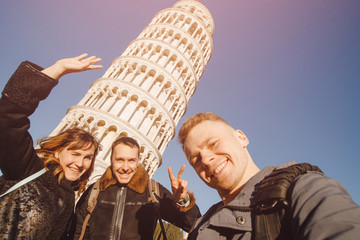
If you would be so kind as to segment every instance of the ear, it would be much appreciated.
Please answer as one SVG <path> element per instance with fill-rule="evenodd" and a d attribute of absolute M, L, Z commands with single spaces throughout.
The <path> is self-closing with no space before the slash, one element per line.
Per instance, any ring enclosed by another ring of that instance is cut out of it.
<path fill-rule="evenodd" d="M 240 130 L 235 130 L 236 137 L 240 140 L 243 146 L 246 147 L 249 143 L 249 141 L 245 134 Z"/>

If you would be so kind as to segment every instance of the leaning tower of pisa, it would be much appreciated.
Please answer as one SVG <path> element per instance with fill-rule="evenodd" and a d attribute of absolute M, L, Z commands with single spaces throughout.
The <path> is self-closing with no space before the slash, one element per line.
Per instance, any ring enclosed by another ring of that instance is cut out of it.
<path fill-rule="evenodd" d="M 87 93 L 77 105 L 69 108 L 66 115 L 51 134 L 53 135 L 72 127 L 78 127 L 86 129 L 98 138 L 103 147 L 97 158 L 91 182 L 101 175 L 110 164 L 111 143 L 119 136 L 128 136 L 136 139 L 140 146 L 141 162 L 151 177 L 162 162 L 161 156 L 169 142 L 175 136 L 177 124 L 186 111 L 188 102 L 196 89 L 199 80 L 211 56 L 213 47 L 212 36 L 214 29 L 213 19 L 207 8 L 196 0 L 181 0 L 172 6 L 157 13 L 148 26 L 144 28 L 138 37 L 129 44 L 121 56 L 115 59 L 102 77 L 94 81 Z"/>

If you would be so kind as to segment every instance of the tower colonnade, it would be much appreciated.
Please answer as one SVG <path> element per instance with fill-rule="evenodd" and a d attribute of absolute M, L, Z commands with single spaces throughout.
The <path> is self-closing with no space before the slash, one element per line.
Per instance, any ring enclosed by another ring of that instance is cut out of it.
<path fill-rule="evenodd" d="M 51 135 L 56 134 L 69 128 L 78 127 L 86 129 L 96 136 L 103 147 L 98 156 L 90 183 L 102 174 L 110 163 L 111 143 L 120 136 L 127 136 L 135 138 L 139 142 L 141 162 L 151 177 L 162 162 L 161 156 L 171 139 L 175 136 L 177 124 L 186 111 L 189 100 L 196 90 L 198 82 L 212 53 L 212 36 L 214 28 L 214 23 L 210 13 L 205 6 L 195 0 L 181 0 L 173 5 L 173 7 L 163 10 L 156 14 L 148 26 L 144 28 L 137 38 L 129 43 L 122 55 L 113 60 L 111 64 L 102 77 L 94 81 L 84 98 L 75 106 L 69 108 L 66 115 Z"/>

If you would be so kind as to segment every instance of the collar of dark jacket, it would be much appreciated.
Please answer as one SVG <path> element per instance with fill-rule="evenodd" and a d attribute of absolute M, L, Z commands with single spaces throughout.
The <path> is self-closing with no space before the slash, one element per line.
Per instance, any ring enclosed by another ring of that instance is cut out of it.
<path fill-rule="evenodd" d="M 145 170 L 141 164 L 140 163 L 134 175 L 130 181 L 127 185 L 127 187 L 128 187 L 136 192 L 141 193 L 143 193 L 148 185 L 149 177 L 148 173 Z M 100 179 L 100 191 L 103 191 L 112 185 L 118 184 L 117 183 L 117 181 L 113 176 L 111 169 L 111 167 L 108 167 Z"/>

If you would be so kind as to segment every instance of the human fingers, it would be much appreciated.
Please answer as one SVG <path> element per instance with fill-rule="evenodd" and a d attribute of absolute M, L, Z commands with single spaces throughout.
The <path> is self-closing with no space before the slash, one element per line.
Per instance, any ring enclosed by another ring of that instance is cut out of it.
<path fill-rule="evenodd" d="M 182 189 L 187 190 L 188 181 L 185 180 L 181 180 L 181 185 Z"/>
<path fill-rule="evenodd" d="M 95 65 L 95 63 L 97 63 L 101 61 L 102 60 L 101 58 L 97 58 L 94 56 L 88 58 L 87 59 L 81 60 L 82 64 L 84 69 L 88 70 L 99 69 L 103 67 L 102 65 Z"/>
<path fill-rule="evenodd" d="M 180 180 L 180 183 L 177 189 L 177 193 L 178 201 L 186 198 L 187 194 L 187 189 L 188 181 L 182 180 Z"/>
<path fill-rule="evenodd" d="M 91 60 L 91 64 L 94 64 L 99 62 L 103 59 L 101 58 L 93 58 L 95 59 Z"/>
<path fill-rule="evenodd" d="M 95 65 L 95 63 L 97 63 L 101 61 L 103 59 L 99 58 L 91 58 L 90 62 L 87 63 L 88 67 L 87 65 L 87 69 L 99 69 L 103 67 L 102 65 Z"/>
<path fill-rule="evenodd" d="M 180 179 L 181 179 L 183 173 L 186 167 L 187 166 L 183 165 L 182 166 L 178 174 L 177 178 Z"/>
<path fill-rule="evenodd" d="M 88 66 L 88 70 L 89 68 L 90 70 L 103 68 L 103 66 L 101 65 L 92 65 Z"/>
<path fill-rule="evenodd" d="M 86 53 L 84 53 L 76 57 L 75 58 L 75 59 L 80 60 L 84 58 L 89 54 Z"/>
<path fill-rule="evenodd" d="M 79 60 L 83 63 L 90 64 L 96 59 L 97 59 L 96 56 L 91 56 L 84 59 Z"/>
<path fill-rule="evenodd" d="M 175 180 L 174 174 L 173 176 L 172 168 L 170 167 L 168 167 L 168 171 L 170 180 L 173 181 L 174 178 Z"/>

